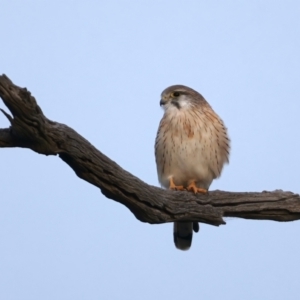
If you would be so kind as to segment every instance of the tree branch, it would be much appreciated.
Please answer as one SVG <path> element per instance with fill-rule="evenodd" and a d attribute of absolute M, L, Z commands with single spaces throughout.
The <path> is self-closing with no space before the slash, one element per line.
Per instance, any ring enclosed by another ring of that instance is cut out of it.
<path fill-rule="evenodd" d="M 28 148 L 38 153 L 46 155 L 57 155 L 74 170 L 78 177 L 100 188 L 103 194 L 107 197 L 125 205 L 140 221 L 154 224 L 177 221 L 197 221 L 217 226 L 225 223 L 222 216 L 249 219 L 259 219 L 281 221 L 290 221 L 300 219 L 300 198 L 298 194 L 277 190 L 272 192 L 252 193 L 242 193 L 218 191 L 213 191 L 206 195 L 195 195 L 188 192 L 181 192 L 171 191 L 148 185 L 122 168 L 103 154 L 70 127 L 47 119 L 31 94 L 26 88 L 21 88 L 13 84 L 7 76 L 3 75 L 0 78 L 0 96 L 12 115 L 0 109 L 12 126 L 5 129 L 0 129 L 0 147 L 19 147 Z"/>

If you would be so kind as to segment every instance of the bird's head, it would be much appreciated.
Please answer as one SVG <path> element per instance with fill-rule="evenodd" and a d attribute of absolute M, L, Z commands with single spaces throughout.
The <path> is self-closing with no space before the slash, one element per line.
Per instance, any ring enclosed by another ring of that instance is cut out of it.
<path fill-rule="evenodd" d="M 166 111 L 170 109 L 176 109 L 178 110 L 185 109 L 189 108 L 195 104 L 195 101 L 199 102 L 199 99 L 204 99 L 199 93 L 192 89 L 186 86 L 180 85 L 175 85 L 169 87 L 162 92 L 161 97 L 160 104 L 164 109 Z"/>

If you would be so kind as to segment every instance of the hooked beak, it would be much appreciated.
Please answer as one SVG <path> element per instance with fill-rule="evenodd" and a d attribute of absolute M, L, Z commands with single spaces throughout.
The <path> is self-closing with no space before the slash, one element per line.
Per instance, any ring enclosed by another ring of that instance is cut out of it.
<path fill-rule="evenodd" d="M 165 105 L 167 101 L 166 100 L 162 98 L 160 101 L 160 106 L 164 106 Z"/>

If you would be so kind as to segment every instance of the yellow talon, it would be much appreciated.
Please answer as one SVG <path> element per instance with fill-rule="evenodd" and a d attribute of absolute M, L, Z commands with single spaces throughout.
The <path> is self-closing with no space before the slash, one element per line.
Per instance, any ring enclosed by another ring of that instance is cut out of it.
<path fill-rule="evenodd" d="M 169 185 L 169 189 L 175 190 L 178 191 L 183 191 L 186 189 L 182 186 L 176 186 L 174 182 L 172 176 L 170 179 Z"/>
<path fill-rule="evenodd" d="M 198 188 L 195 183 L 195 181 L 193 181 L 187 188 L 187 190 L 192 192 L 196 194 L 197 193 L 207 194 L 208 191 L 207 190 L 202 188 Z"/>

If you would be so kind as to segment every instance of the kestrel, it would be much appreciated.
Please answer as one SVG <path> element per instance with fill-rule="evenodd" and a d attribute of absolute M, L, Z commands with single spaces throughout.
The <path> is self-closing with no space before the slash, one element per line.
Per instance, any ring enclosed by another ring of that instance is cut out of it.
<path fill-rule="evenodd" d="M 224 123 L 211 107 L 201 94 L 191 88 L 181 85 L 175 85 L 169 87 L 162 92 L 160 104 L 164 109 L 164 114 L 159 126 L 155 143 L 155 151 L 157 170 L 159 182 L 163 187 L 175 190 L 187 190 L 196 193 L 207 193 L 209 187 L 213 180 L 220 176 L 224 164 L 228 162 L 229 157 L 230 143 Z M 174 242 L 177 249 L 186 250 L 191 247 L 193 230 L 198 233 L 199 227 L 198 222 L 174 222 Z"/>

